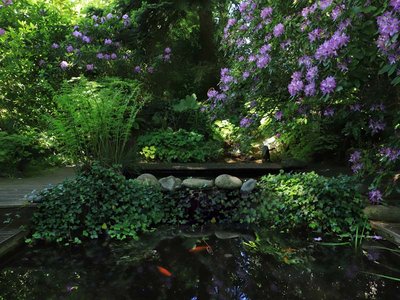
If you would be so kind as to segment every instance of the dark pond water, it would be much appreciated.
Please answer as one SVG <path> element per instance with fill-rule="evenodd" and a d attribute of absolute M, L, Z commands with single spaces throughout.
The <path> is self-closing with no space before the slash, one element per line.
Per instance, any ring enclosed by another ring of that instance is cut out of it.
<path fill-rule="evenodd" d="M 144 236 L 137 242 L 91 242 L 77 248 L 36 247 L 24 249 L 7 262 L 2 262 L 0 273 L 0 299 L 144 299 L 148 300 L 161 299 L 339 299 L 400 299 L 400 282 L 373 275 L 369 273 L 400 277 L 400 257 L 397 253 L 379 248 L 383 245 L 374 244 L 366 245 L 364 250 L 356 254 L 351 247 L 340 247 L 322 246 L 313 241 L 302 241 L 264 231 L 260 233 L 261 242 L 255 242 L 251 234 L 240 234 L 218 230 L 209 231 L 201 234 L 169 230 L 161 230 Z"/>

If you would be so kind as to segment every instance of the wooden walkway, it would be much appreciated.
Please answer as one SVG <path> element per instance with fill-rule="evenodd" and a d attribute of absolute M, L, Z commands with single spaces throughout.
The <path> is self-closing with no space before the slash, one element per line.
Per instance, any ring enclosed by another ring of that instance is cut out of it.
<path fill-rule="evenodd" d="M 52 184 L 57 184 L 69 177 L 73 177 L 76 171 L 72 168 L 60 168 L 58 169 L 47 170 L 34 176 L 21 178 L 0 178 L 0 257 L 12 251 L 22 243 L 27 234 L 26 228 L 35 209 L 35 204 L 31 204 L 24 198 L 34 190 L 38 191 Z"/>

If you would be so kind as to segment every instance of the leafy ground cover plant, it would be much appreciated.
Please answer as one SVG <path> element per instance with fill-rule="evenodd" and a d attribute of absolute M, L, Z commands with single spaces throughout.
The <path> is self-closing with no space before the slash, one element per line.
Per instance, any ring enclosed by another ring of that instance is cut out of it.
<path fill-rule="evenodd" d="M 365 204 L 358 190 L 355 178 L 347 176 L 341 176 L 329 178 L 311 172 L 309 173 L 304 173 L 269 175 L 262 177 L 260 184 L 262 194 L 259 207 L 260 221 L 269 223 L 281 230 L 287 231 L 304 229 L 306 231 L 310 230 L 326 234 L 343 234 L 354 233 L 365 224 L 365 218 L 363 215 L 362 210 Z"/>
<path fill-rule="evenodd" d="M 151 187 L 125 178 L 116 168 L 108 169 L 95 164 L 89 169 L 83 171 L 73 179 L 66 180 L 62 184 L 46 189 L 30 198 L 33 202 L 39 202 L 39 208 L 33 219 L 34 225 L 32 239 L 43 239 L 49 241 L 63 243 L 80 243 L 82 239 L 87 238 L 95 239 L 106 232 L 113 238 L 122 239 L 129 237 L 135 239 L 138 232 L 143 232 L 161 221 L 164 215 L 162 204 L 162 195 L 160 191 Z"/>
<path fill-rule="evenodd" d="M 203 135 L 196 132 L 180 129 L 174 132 L 171 128 L 164 130 L 160 130 L 148 133 L 139 137 L 138 140 L 138 148 L 142 156 L 147 160 L 154 160 L 171 162 L 175 161 L 184 162 L 202 162 L 209 160 L 216 159 L 222 152 L 221 147 L 218 142 L 213 140 L 207 141 Z"/>

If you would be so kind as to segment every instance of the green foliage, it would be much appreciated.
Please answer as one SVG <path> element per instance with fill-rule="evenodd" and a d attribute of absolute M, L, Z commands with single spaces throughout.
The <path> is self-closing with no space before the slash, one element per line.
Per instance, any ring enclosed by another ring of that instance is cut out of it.
<path fill-rule="evenodd" d="M 9 134 L 5 132 L 0 132 L 0 163 L 1 167 L 0 171 L 0 175 L 6 175 L 11 174 L 18 170 L 22 171 L 24 166 L 28 161 L 32 159 L 33 153 L 36 146 L 34 140 L 30 137 L 22 135 L 16 134 Z"/>
<path fill-rule="evenodd" d="M 260 195 L 256 190 L 251 194 L 247 196 L 242 196 L 239 190 L 230 191 L 213 188 L 208 190 L 196 190 L 184 189 L 176 191 L 172 193 L 166 193 L 164 196 L 164 211 L 167 217 L 164 221 L 168 224 L 178 225 L 183 224 L 199 225 L 212 223 L 225 224 L 241 223 L 250 224 L 257 222 L 257 206 Z"/>
<path fill-rule="evenodd" d="M 138 138 L 138 147 L 140 150 L 140 154 L 148 160 L 157 160 L 170 162 L 174 161 L 185 162 L 202 162 L 217 158 L 221 151 L 220 147 L 216 141 L 206 141 L 203 135 L 195 132 L 191 132 L 181 129 L 174 131 L 171 129 L 166 129 L 148 133 Z"/>
<path fill-rule="evenodd" d="M 83 163 L 98 161 L 107 166 L 115 164 L 126 164 L 128 156 L 132 157 L 129 145 L 137 113 L 148 99 L 148 95 L 143 91 L 142 86 L 139 82 L 130 80 L 123 80 L 116 78 L 107 78 L 97 81 L 90 81 L 82 77 L 65 83 L 61 91 L 55 98 L 58 109 L 50 121 L 54 129 L 54 133 L 60 144 L 60 151 L 71 157 L 74 162 Z"/>
<path fill-rule="evenodd" d="M 364 203 L 358 191 L 354 179 L 347 176 L 340 176 L 333 178 L 322 177 L 311 171 L 310 173 L 269 175 L 262 178 L 260 185 L 262 192 L 261 204 L 259 210 L 261 218 L 260 221 L 265 221 L 272 224 L 278 229 L 287 231 L 297 229 L 311 230 L 327 234 L 331 233 L 336 234 L 341 234 L 351 232 L 355 232 L 359 227 L 364 225 L 365 220 L 363 216 L 362 210 Z"/>
<path fill-rule="evenodd" d="M 124 176 L 120 174 L 116 168 L 107 169 L 95 164 L 90 169 L 82 172 L 73 179 L 69 179 L 60 184 L 42 191 L 32 198 L 34 202 L 39 202 L 39 207 L 33 218 L 33 239 L 41 239 L 63 243 L 78 243 L 85 238 L 94 239 L 105 233 L 116 239 L 136 238 L 138 232 L 145 231 L 162 220 L 164 215 L 161 204 L 162 196 L 160 191 L 149 186 L 141 184 L 132 180 L 126 180 Z"/>
<path fill-rule="evenodd" d="M 64 38 L 72 16 L 68 10 L 62 10 L 46 1 L 18 0 L 11 5 L 0 8 L 0 28 L 5 28 L 5 34 L 0 37 L 0 122 L 5 115 L 16 128 L 25 125 L 43 127 L 42 115 L 50 112 L 53 107 L 52 100 L 53 88 L 57 88 L 62 81 L 64 76 L 59 70 L 59 62 L 52 52 L 51 44 Z"/>

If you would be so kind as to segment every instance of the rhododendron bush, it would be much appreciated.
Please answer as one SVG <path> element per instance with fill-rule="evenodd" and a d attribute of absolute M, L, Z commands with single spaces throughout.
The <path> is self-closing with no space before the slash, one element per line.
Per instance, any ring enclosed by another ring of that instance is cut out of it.
<path fill-rule="evenodd" d="M 220 84 L 208 92 L 208 111 L 214 117 L 238 115 L 239 126 L 255 138 L 273 135 L 284 145 L 291 156 L 306 159 L 318 151 L 333 154 L 335 159 L 339 159 L 340 155 L 349 157 L 348 148 L 358 155 L 350 156 L 350 164 L 357 175 L 379 174 L 371 187 L 370 199 L 375 202 L 380 199 L 382 181 L 396 169 L 400 155 L 398 99 L 396 86 L 400 81 L 398 32 L 400 28 L 400 1 L 363 1 L 359 0 L 343 1 L 324 0 L 316 1 L 276 1 L 248 0 L 232 5 L 224 31 L 224 40 L 221 47 L 226 57 L 225 65 L 221 70 Z"/>

